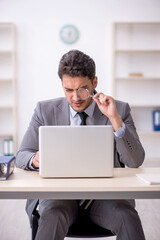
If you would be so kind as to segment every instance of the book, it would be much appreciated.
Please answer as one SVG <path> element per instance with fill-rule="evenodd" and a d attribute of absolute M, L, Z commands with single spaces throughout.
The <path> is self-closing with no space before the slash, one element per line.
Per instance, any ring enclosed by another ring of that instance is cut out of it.
<path fill-rule="evenodd" d="M 15 161 L 15 156 L 0 156 L 0 180 L 7 180 L 9 176 L 13 173 Z"/>
<path fill-rule="evenodd" d="M 156 173 L 142 173 L 140 174 L 136 174 L 137 178 L 138 177 L 145 182 L 151 185 L 160 185 L 160 174 Z"/>

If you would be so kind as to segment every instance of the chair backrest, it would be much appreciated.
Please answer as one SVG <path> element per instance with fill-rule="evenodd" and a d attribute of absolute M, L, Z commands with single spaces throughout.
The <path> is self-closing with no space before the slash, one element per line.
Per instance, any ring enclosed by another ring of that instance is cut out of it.
<path fill-rule="evenodd" d="M 85 218 L 80 216 L 74 224 L 70 227 L 68 232 L 67 237 L 82 238 L 93 238 L 107 237 L 114 236 L 114 234 L 110 231 L 99 226 L 92 222 L 86 217 Z M 35 240 L 36 235 L 38 227 L 39 214 L 37 210 L 34 210 L 33 214 L 32 215 L 32 240 Z"/>

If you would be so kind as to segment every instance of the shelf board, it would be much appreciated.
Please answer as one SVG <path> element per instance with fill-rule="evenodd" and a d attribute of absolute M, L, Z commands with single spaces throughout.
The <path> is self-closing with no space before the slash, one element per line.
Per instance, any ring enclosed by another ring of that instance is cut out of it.
<path fill-rule="evenodd" d="M 160 131 L 146 131 L 140 130 L 138 131 L 137 129 L 138 134 L 142 136 L 143 135 L 147 135 L 156 136 L 160 136 Z"/>
<path fill-rule="evenodd" d="M 0 132 L 0 136 L 1 138 L 6 137 L 13 137 L 14 136 L 13 132 Z"/>
<path fill-rule="evenodd" d="M 0 105 L 0 109 L 9 109 L 14 108 L 14 106 L 10 104 L 6 105 Z"/>
<path fill-rule="evenodd" d="M 160 24 L 160 22 L 156 22 L 150 21 L 152 22 L 116 22 L 113 24 L 118 25 L 122 25 L 120 24 L 127 25 L 137 25 L 144 24 L 142 25 L 154 24 L 152 25 L 158 24 L 156 25 Z"/>
<path fill-rule="evenodd" d="M 156 108 L 160 109 L 160 104 L 154 103 L 156 104 L 144 104 L 146 103 L 142 104 L 134 104 L 130 103 L 130 107 L 133 108 Z"/>
<path fill-rule="evenodd" d="M 13 82 L 13 79 L 15 78 L 0 78 L 0 83 L 4 83 Z"/>
<path fill-rule="evenodd" d="M 2 50 L 1 48 L 0 53 L 0 55 L 7 55 L 5 54 L 9 55 L 7 54 L 13 54 L 15 52 L 12 50 Z"/>
<path fill-rule="evenodd" d="M 160 53 L 160 49 L 115 49 L 115 53 Z"/>
<path fill-rule="evenodd" d="M 150 158 L 151 157 L 147 157 L 146 156 L 145 161 L 156 161 L 154 162 L 159 161 L 160 163 L 160 157 L 156 157 Z"/>
<path fill-rule="evenodd" d="M 11 22 L 0 22 L 0 27 L 11 27 L 15 25 Z"/>
<path fill-rule="evenodd" d="M 147 81 L 151 81 L 149 80 L 154 81 L 160 81 L 160 77 L 138 77 L 134 76 L 136 77 L 115 77 L 116 80 L 121 81 L 136 81 L 134 80 L 141 81 L 139 80 Z"/>

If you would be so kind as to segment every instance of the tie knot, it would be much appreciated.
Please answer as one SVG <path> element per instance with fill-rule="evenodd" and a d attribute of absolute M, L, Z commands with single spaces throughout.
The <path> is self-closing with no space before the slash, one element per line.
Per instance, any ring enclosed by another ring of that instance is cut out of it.
<path fill-rule="evenodd" d="M 84 112 L 78 112 L 79 115 L 81 119 L 81 124 L 79 125 L 86 125 L 86 119 L 88 115 Z"/>

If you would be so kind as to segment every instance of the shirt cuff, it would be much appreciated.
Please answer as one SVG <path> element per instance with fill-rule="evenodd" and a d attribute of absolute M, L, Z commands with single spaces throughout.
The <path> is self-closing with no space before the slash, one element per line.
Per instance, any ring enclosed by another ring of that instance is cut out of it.
<path fill-rule="evenodd" d="M 30 159 L 29 164 L 29 169 L 32 170 L 36 170 L 37 172 L 38 169 L 33 167 L 32 165 L 32 161 L 35 156 L 35 155 Z"/>
<path fill-rule="evenodd" d="M 115 132 L 114 133 L 115 136 L 119 138 L 122 138 L 124 136 L 125 132 L 125 128 L 126 128 L 124 123 L 123 121 L 122 127 L 121 127 Z"/>

